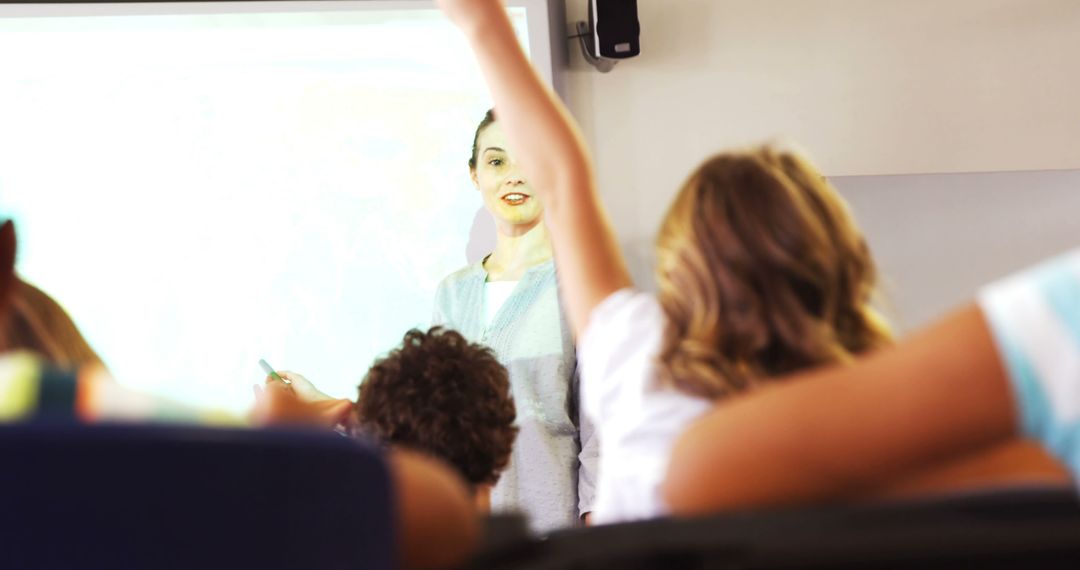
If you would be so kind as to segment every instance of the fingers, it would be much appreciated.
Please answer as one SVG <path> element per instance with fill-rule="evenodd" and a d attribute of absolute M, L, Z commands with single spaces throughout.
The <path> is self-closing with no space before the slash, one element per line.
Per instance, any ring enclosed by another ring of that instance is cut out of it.
<path fill-rule="evenodd" d="M 288 387 L 292 384 L 291 380 L 283 376 L 279 373 L 275 371 L 275 373 L 267 376 L 264 381 L 264 384 L 269 385 L 274 384 L 281 385 Z"/>
<path fill-rule="evenodd" d="M 297 383 L 301 384 L 310 385 L 311 383 L 308 379 L 300 374 L 295 372 L 289 371 L 277 371 L 278 375 L 284 379 L 292 383 Z"/>
<path fill-rule="evenodd" d="M 273 381 L 264 385 L 263 388 L 264 393 L 271 402 L 277 401 L 283 398 L 295 399 L 295 395 L 293 394 L 290 386 L 282 382 Z"/>
<path fill-rule="evenodd" d="M 277 372 L 291 387 L 301 399 L 312 402 L 326 400 L 332 400 L 333 398 L 320 390 L 309 380 L 302 375 L 295 372 L 287 371 Z"/>

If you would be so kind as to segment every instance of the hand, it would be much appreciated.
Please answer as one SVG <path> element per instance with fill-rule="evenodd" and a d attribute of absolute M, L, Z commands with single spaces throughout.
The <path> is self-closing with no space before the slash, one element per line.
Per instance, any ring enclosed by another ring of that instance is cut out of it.
<path fill-rule="evenodd" d="M 251 415 L 253 422 L 259 425 L 304 425 L 330 428 L 344 422 L 352 408 L 352 402 L 344 399 L 325 398 L 314 401 L 308 401 L 300 397 L 297 392 L 287 384 L 273 380 L 262 387 L 254 385 L 256 403 Z"/>
<path fill-rule="evenodd" d="M 458 27 L 465 28 L 470 24 L 484 20 L 493 13 L 503 13 L 505 9 L 502 0 L 437 0 L 436 3 L 442 10 Z"/>
<path fill-rule="evenodd" d="M 278 375 L 290 383 L 283 385 L 291 388 L 297 398 L 305 402 L 317 402 L 335 399 L 319 390 L 314 384 L 303 376 L 297 373 L 288 371 L 277 371 Z M 266 385 L 277 384 L 277 380 L 268 375 L 265 381 Z"/>

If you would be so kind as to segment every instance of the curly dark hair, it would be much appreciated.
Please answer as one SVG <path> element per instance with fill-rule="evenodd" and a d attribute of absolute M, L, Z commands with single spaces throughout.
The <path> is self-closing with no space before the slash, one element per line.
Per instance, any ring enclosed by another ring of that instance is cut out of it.
<path fill-rule="evenodd" d="M 458 469 L 467 481 L 474 486 L 495 484 L 507 464 L 518 429 L 515 425 L 516 413 L 506 368 L 499 363 L 489 348 L 469 342 L 455 330 L 433 327 L 427 333 L 413 328 L 405 334 L 402 344 L 372 366 L 360 386 L 354 421 L 359 430 L 387 444 L 409 447 L 438 457 Z"/>

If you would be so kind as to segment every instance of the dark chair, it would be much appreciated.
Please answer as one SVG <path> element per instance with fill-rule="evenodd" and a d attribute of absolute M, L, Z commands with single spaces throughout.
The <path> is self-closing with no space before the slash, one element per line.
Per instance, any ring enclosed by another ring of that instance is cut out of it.
<path fill-rule="evenodd" d="M 391 482 L 379 451 L 333 434 L 291 430 L 255 430 L 149 426 L 83 426 L 61 423 L 0 426 L 0 568 L 140 568 L 377 569 L 395 567 Z"/>
<path fill-rule="evenodd" d="M 515 541 L 502 536 L 498 547 L 487 547 L 477 558 L 473 567 L 480 570 L 586 570 L 616 568 L 623 570 L 678 570 L 916 568 L 949 569 L 1080 568 L 1080 503 L 1072 489 L 1017 489 L 876 505 L 818 507 L 728 514 L 694 520 L 657 520 L 564 531 L 539 540 L 521 534 Z"/>

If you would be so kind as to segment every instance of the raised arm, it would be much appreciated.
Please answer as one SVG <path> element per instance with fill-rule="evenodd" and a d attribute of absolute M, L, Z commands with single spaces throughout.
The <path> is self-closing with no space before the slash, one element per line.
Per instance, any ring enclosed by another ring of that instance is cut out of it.
<path fill-rule="evenodd" d="M 462 30 L 475 53 L 492 95 L 498 115 L 516 156 L 535 190 L 539 193 L 546 213 L 569 322 L 579 339 L 592 308 L 614 291 L 630 285 L 629 275 L 606 214 L 597 196 L 591 162 L 584 143 L 567 111 L 531 67 L 517 40 L 502 2 L 498 0 L 438 0 L 439 5 Z"/>

